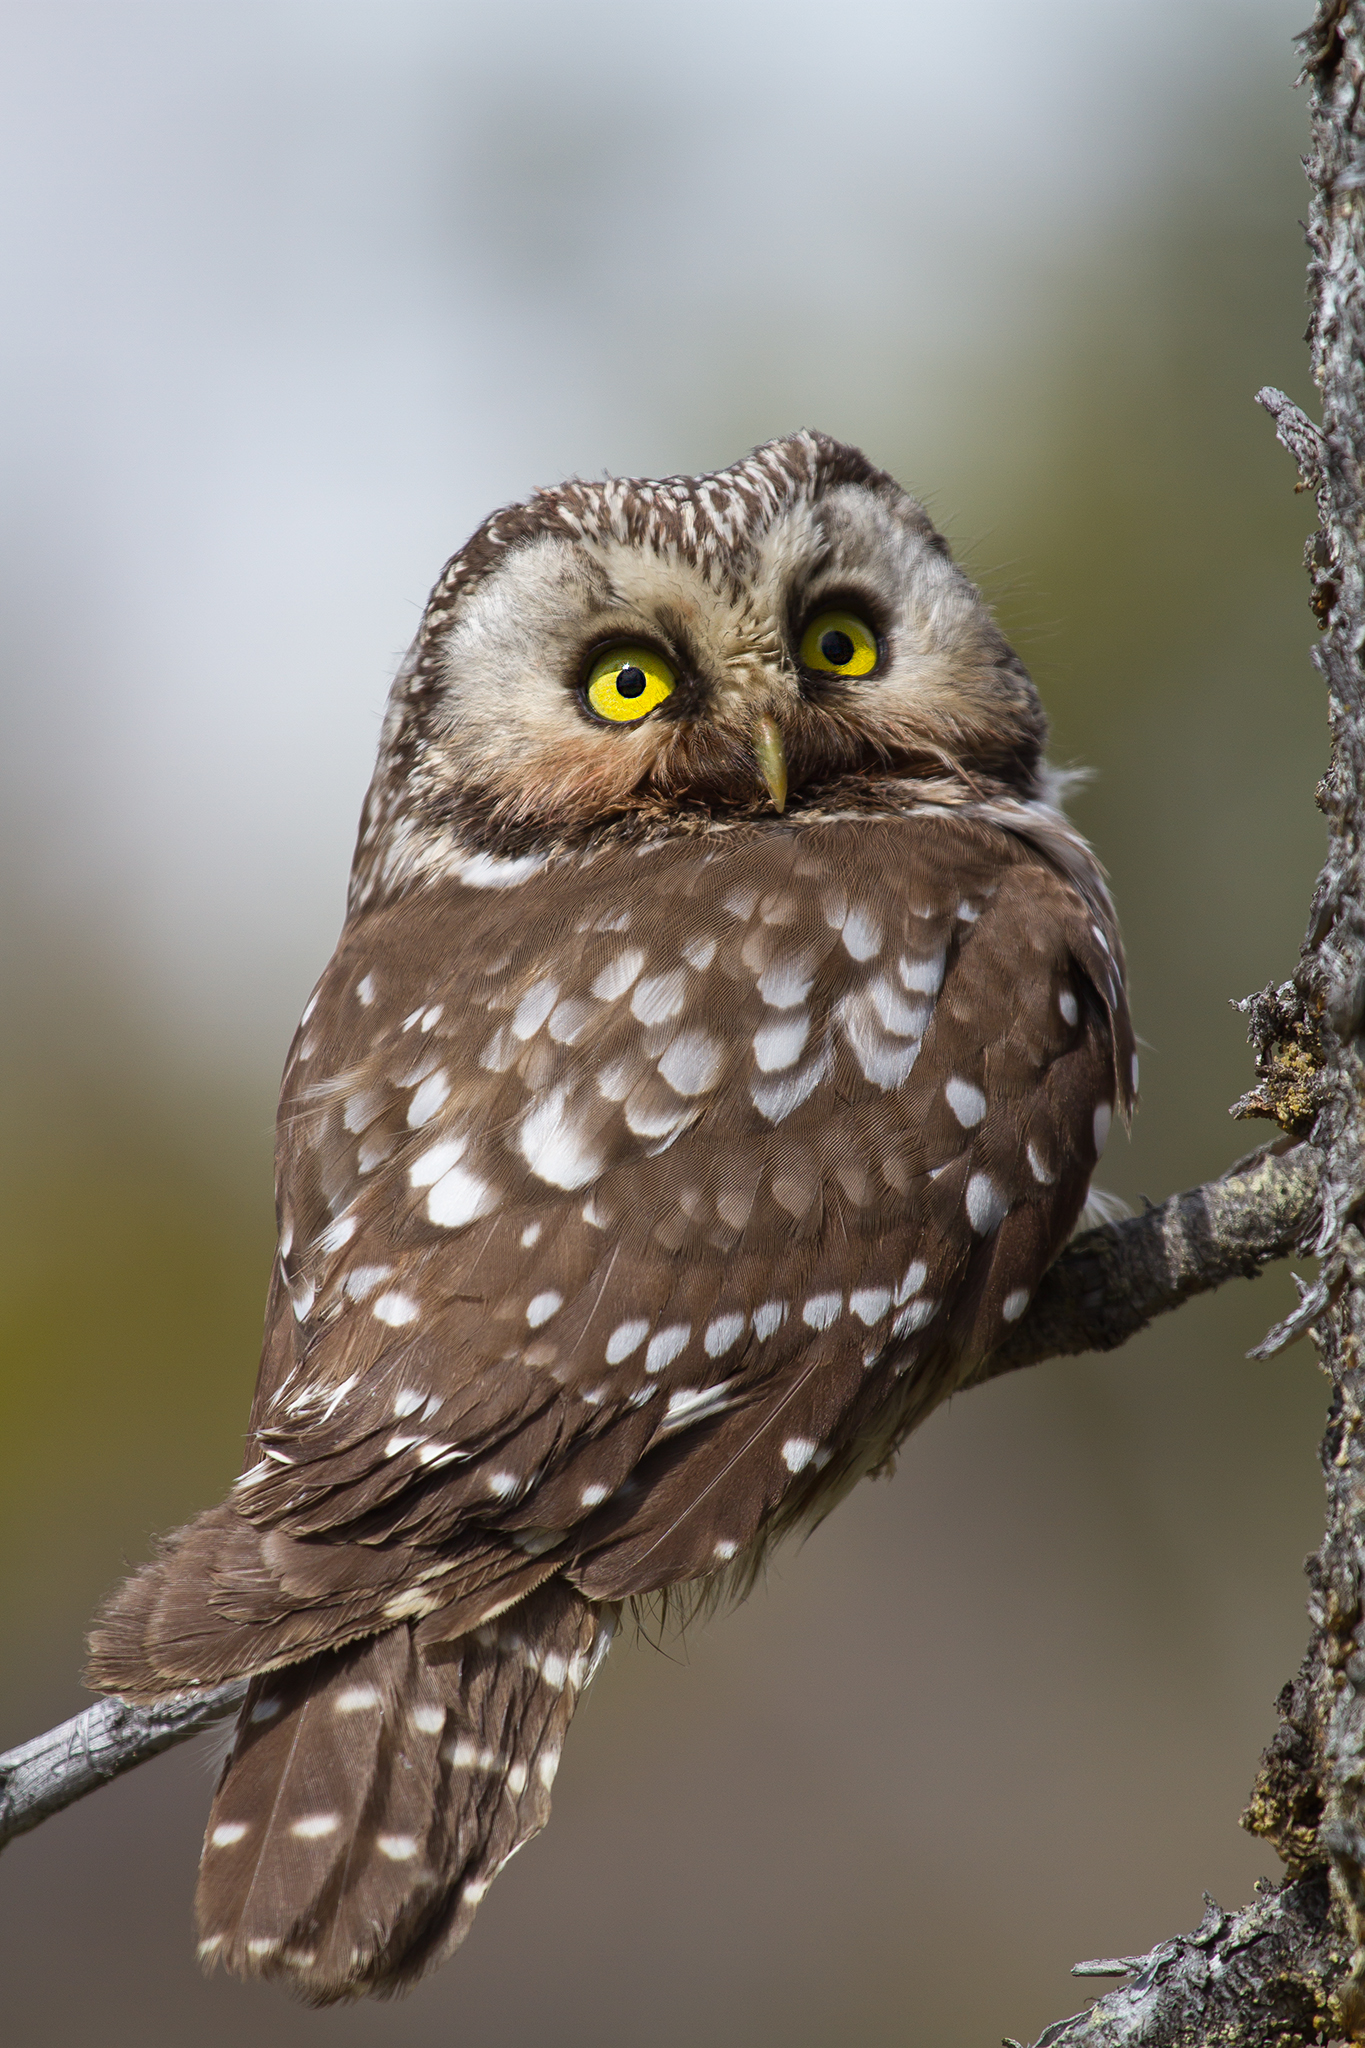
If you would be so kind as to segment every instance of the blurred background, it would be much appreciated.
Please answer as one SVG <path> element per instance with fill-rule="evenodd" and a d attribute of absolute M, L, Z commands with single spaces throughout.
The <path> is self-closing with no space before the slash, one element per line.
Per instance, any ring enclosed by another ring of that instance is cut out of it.
<path fill-rule="evenodd" d="M 0 1747 L 80 1708 L 81 1632 L 92 1605 L 159 1532 L 218 1496 L 238 1466 L 271 1246 L 270 1134 L 278 1069 L 300 1005 L 331 948 L 387 683 L 441 563 L 489 508 L 569 473 L 703 471 L 802 423 L 854 440 L 927 500 L 1032 666 L 1054 719 L 1054 756 L 1096 771 L 1074 808 L 1111 870 L 1128 939 L 1146 1092 L 1131 1147 L 1111 1146 L 1106 1179 L 1132 1201 L 1208 1177 L 1261 1137 L 1225 1115 L 1251 1074 L 1235 998 L 1292 968 L 1323 837 L 1312 794 L 1326 746 L 1300 553 L 1309 513 L 1252 393 L 1267 381 L 1312 404 L 1302 333 L 1305 111 L 1289 41 L 1308 0 L 1052 0 L 470 4 L 29 0 L 1 6 L 0 215 L 8 313 L 0 334 L 4 1171 L 0 1311 Z M 498 1882 L 462 1955 L 403 2004 L 318 2015 L 194 1970 L 188 1911 L 213 1762 L 206 1744 L 160 1760 L 13 1845 L 0 1862 L 5 2037 L 19 2048 L 435 2043 L 993 2048 L 1085 2003 L 1072 1961 L 1145 1949 L 1278 1868 L 1236 1822 L 1306 1633 L 1300 1560 L 1318 1539 L 1322 1383 L 1307 1345 L 1266 1366 L 1243 1356 L 1293 1296 L 1284 1268 L 1169 1319 L 1115 1358 L 1056 1364 L 962 1398 L 910 1442 L 894 1481 L 864 1488 L 747 1606 L 669 1647 L 619 1646 L 574 1727 L 549 1831 Z"/>

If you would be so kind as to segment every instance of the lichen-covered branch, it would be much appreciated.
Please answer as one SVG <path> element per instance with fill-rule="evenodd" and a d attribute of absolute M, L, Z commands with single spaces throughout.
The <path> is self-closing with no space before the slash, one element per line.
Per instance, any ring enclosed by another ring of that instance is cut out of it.
<path fill-rule="evenodd" d="M 1246 2044 L 1246 2048 L 1290 2048 L 1332 2038 L 1321 1986 L 1340 1975 L 1344 1959 L 1340 1938 L 1330 1922 L 1327 1881 L 1319 1874 L 1269 1891 L 1237 1914 L 1224 1912 L 1209 1898 L 1202 1925 L 1190 1935 L 1162 1942 L 1145 1957 L 1124 1959 L 1113 1966 L 1078 1964 L 1073 1975 L 1126 1974 L 1130 1981 L 1101 1997 L 1089 2010 L 1048 2027 L 1034 2048 L 1195 2048 L 1195 2044 Z"/>
<path fill-rule="evenodd" d="M 0 1757 L 0 1846 L 135 1766 L 193 1736 L 208 1725 L 236 1711 L 245 1695 L 247 1680 L 236 1680 L 211 1690 L 140 1707 L 115 1698 L 101 1700 L 85 1712 Z"/>
<path fill-rule="evenodd" d="M 1319 1162 L 1311 1147 L 1282 1145 L 1254 1152 L 1219 1179 L 1171 1197 L 1142 1214 L 1077 1237 L 1046 1275 L 1028 1312 L 1015 1333 L 985 1362 L 977 1382 L 1057 1356 L 1115 1349 L 1161 1314 L 1236 1277 L 1254 1277 L 1268 1262 L 1311 1247 L 1320 1230 Z"/>
<path fill-rule="evenodd" d="M 1316 1157 L 1300 1145 L 1286 1151 L 1264 1150 L 1239 1163 L 1222 1179 L 1178 1195 L 1144 1215 L 1092 1230 L 1073 1242 L 1047 1276 L 1031 1309 L 1006 1347 L 987 1362 L 980 1381 L 1054 1356 L 1112 1349 L 1158 1315 L 1234 1276 L 1252 1276 L 1268 1262 L 1298 1250 L 1317 1233 L 1319 1200 Z M 232 1712 L 245 1692 L 245 1680 L 206 1692 L 184 1695 L 146 1709 L 114 1699 L 101 1701 L 78 1717 L 0 1757 L 0 1846 L 120 1774 Z"/>

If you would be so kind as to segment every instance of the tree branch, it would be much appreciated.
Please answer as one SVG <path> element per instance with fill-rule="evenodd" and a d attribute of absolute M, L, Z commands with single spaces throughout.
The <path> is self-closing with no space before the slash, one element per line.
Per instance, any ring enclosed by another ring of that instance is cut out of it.
<path fill-rule="evenodd" d="M 1319 1232 L 1320 1166 L 1313 1149 L 1283 1140 L 1245 1157 L 1219 1179 L 1175 1195 L 1145 1213 L 1077 1236 L 1047 1272 L 1019 1329 L 984 1362 L 973 1385 L 1057 1356 L 1115 1349 L 1160 1315 L 1234 1277 L 1254 1277 L 1269 1262 L 1309 1248 Z"/>
<path fill-rule="evenodd" d="M 1092 1230 L 1073 1241 L 1051 1268 L 1020 1327 L 979 1372 L 974 1384 L 1057 1356 L 1114 1349 L 1155 1317 L 1235 1276 L 1253 1277 L 1268 1262 L 1300 1250 L 1318 1230 L 1319 1180 L 1316 1157 L 1306 1145 L 1286 1150 L 1267 1147 L 1238 1163 L 1221 1179 L 1177 1195 L 1143 1215 Z M 206 1692 L 182 1694 L 151 1707 L 135 1707 L 118 1699 L 103 1700 L 73 1719 L 0 1757 L 0 1846 L 114 1778 L 236 1710 L 247 1688 L 244 1679 Z"/>
<path fill-rule="evenodd" d="M 1319 1985 L 1340 1969 L 1343 1958 L 1330 1921 L 1327 1882 L 1320 1871 L 1312 1877 L 1271 1890 L 1237 1914 L 1225 1913 L 1206 1895 L 1207 1911 L 1193 1934 L 1161 1943 L 1146 1957 L 1075 1966 L 1073 1976 L 1130 1974 L 1132 1982 L 1101 1997 L 1088 2011 L 1049 2026 L 1034 2048 L 1170 2048 L 1176 2043 L 1305 2044 L 1322 2038 Z"/>
<path fill-rule="evenodd" d="M 0 1756 L 0 1847 L 135 1766 L 199 1733 L 204 1727 L 235 1712 L 246 1694 L 247 1680 L 240 1679 L 199 1694 L 183 1694 L 148 1707 L 134 1706 L 118 1698 L 103 1699 L 78 1716 Z"/>

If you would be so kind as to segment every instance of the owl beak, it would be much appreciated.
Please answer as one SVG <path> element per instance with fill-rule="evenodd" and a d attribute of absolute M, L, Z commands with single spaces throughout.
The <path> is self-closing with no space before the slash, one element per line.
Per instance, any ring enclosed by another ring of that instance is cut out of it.
<path fill-rule="evenodd" d="M 778 813 L 784 812 L 788 789 L 788 768 L 781 731 L 775 719 L 768 714 L 758 720 L 754 731 L 753 748 L 759 772 Z"/>

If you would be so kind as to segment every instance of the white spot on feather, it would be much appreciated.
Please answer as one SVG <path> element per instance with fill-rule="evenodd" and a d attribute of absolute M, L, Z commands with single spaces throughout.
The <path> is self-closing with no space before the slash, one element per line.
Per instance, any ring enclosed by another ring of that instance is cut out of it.
<path fill-rule="evenodd" d="M 681 1353 L 688 1343 L 691 1333 L 691 1323 L 671 1325 L 657 1332 L 650 1341 L 645 1355 L 645 1371 L 651 1374 L 661 1371 Z"/>
<path fill-rule="evenodd" d="M 682 948 L 682 956 L 688 964 L 699 972 L 705 972 L 711 965 L 717 950 L 717 940 L 713 937 L 699 937 L 686 942 Z"/>
<path fill-rule="evenodd" d="M 420 1317 L 420 1304 L 407 1294 L 394 1290 L 380 1295 L 373 1304 L 372 1313 L 380 1321 L 391 1327 L 400 1327 L 411 1323 Z"/>
<path fill-rule="evenodd" d="M 613 1331 L 607 1343 L 605 1354 L 607 1363 L 614 1365 L 622 1361 L 638 1348 L 648 1335 L 650 1326 L 647 1320 L 633 1319 L 622 1323 Z"/>
<path fill-rule="evenodd" d="M 340 1816 L 336 1812 L 303 1816 L 290 1824 L 289 1833 L 302 1840 L 320 1839 L 334 1833 L 340 1824 Z"/>
<path fill-rule="evenodd" d="M 557 1290 L 546 1290 L 533 1297 L 527 1305 L 526 1312 L 526 1320 L 533 1329 L 539 1327 L 551 1318 L 562 1305 L 563 1297 Z"/>
<path fill-rule="evenodd" d="M 881 1023 L 886 1030 L 900 1037 L 921 1036 L 931 1016 L 931 1006 L 921 1003 L 908 1003 L 889 981 L 878 975 L 869 982 L 866 992 Z"/>
<path fill-rule="evenodd" d="M 440 1735 L 444 1729 L 446 1716 L 444 1708 L 438 1705 L 420 1705 L 414 1709 L 411 1717 L 414 1725 L 420 1732 L 431 1735 Z"/>
<path fill-rule="evenodd" d="M 882 944 L 882 928 L 879 920 L 864 908 L 855 907 L 847 912 L 842 924 L 842 943 L 852 958 L 858 961 L 865 961 L 875 956 Z"/>
<path fill-rule="evenodd" d="M 583 1186 L 600 1171 L 600 1157 L 591 1147 L 585 1132 L 574 1127 L 567 1114 L 567 1090 L 557 1088 L 528 1112 L 521 1124 L 517 1139 L 518 1147 L 533 1172 L 546 1183 L 570 1190 Z"/>
<path fill-rule="evenodd" d="M 691 1097 L 701 1094 L 712 1087 L 722 1068 L 725 1053 L 719 1042 L 704 1030 L 679 1032 L 658 1061 L 658 1071 L 665 1081 L 681 1095 Z"/>
<path fill-rule="evenodd" d="M 631 1012 L 641 1023 L 652 1024 L 667 1022 L 682 1009 L 685 992 L 685 972 L 678 969 L 640 981 L 635 988 L 630 1005 Z"/>
<path fill-rule="evenodd" d="M 931 1320 L 936 1312 L 937 1303 L 928 1298 L 922 1297 L 909 1302 L 894 1318 L 891 1328 L 893 1337 L 903 1338 L 919 1330 Z"/>
<path fill-rule="evenodd" d="M 1063 988 L 1058 995 L 1058 1007 L 1063 1018 L 1068 1025 L 1073 1027 L 1077 1024 L 1079 1015 L 1077 999 L 1071 989 Z"/>
<path fill-rule="evenodd" d="M 1112 1120 L 1112 1106 L 1108 1103 L 1102 1103 L 1094 1110 L 1093 1125 L 1094 1143 L 1097 1157 L 1103 1154 L 1110 1131 Z"/>
<path fill-rule="evenodd" d="M 432 1223 L 437 1223 L 443 1231 L 457 1231 L 497 1206 L 497 1196 L 487 1182 L 461 1165 L 452 1165 L 448 1173 L 442 1175 L 426 1199 L 426 1211 Z"/>
<path fill-rule="evenodd" d="M 413 1860 L 418 1853 L 417 1839 L 409 1834 L 385 1834 L 376 1836 L 376 1846 L 380 1853 L 390 1860 L 397 1862 Z"/>
<path fill-rule="evenodd" d="M 750 1088 L 750 1097 L 755 1106 L 768 1121 L 775 1124 L 783 1120 L 809 1098 L 825 1077 L 828 1066 L 827 1054 L 822 1048 L 806 1066 L 795 1073 L 770 1082 L 755 1081 Z"/>
<path fill-rule="evenodd" d="M 849 1309 L 869 1328 L 884 1315 L 891 1304 L 891 1290 L 884 1288 L 854 1290 L 849 1296 Z"/>
<path fill-rule="evenodd" d="M 416 1129 L 429 1120 L 440 1108 L 450 1093 L 449 1078 L 444 1070 L 438 1070 L 427 1078 L 414 1090 L 406 1116 L 409 1127 Z"/>
<path fill-rule="evenodd" d="M 514 1037 L 523 1042 L 535 1035 L 553 1011 L 559 998 L 559 986 L 553 979 L 545 978 L 532 985 L 523 995 L 512 1017 L 511 1030 Z"/>
<path fill-rule="evenodd" d="M 943 982 L 945 957 L 941 951 L 926 958 L 914 958 L 903 956 L 898 960 L 897 969 L 900 980 L 907 990 L 932 996 L 937 994 Z"/>
<path fill-rule="evenodd" d="M 1012 1291 L 1007 1295 L 1002 1305 L 1002 1315 L 1005 1321 L 1017 1321 L 1023 1314 L 1028 1304 L 1029 1294 L 1027 1289 L 1020 1288 Z"/>
<path fill-rule="evenodd" d="M 945 1085 L 944 1094 L 949 1106 L 960 1125 L 968 1129 L 973 1128 L 982 1121 L 986 1113 L 986 1099 L 981 1089 L 969 1081 L 957 1076 L 952 1076 Z"/>
<path fill-rule="evenodd" d="M 544 857 L 527 855 L 517 858 L 501 858 L 486 852 L 480 852 L 464 859 L 456 870 L 458 878 L 465 886 L 473 888 L 499 888 L 512 886 L 540 871 L 547 864 Z"/>
<path fill-rule="evenodd" d="M 213 1828 L 209 1838 L 211 1846 L 216 1847 L 232 1846 L 245 1837 L 249 1830 L 247 1823 L 238 1821 L 221 1822 Z"/>
<path fill-rule="evenodd" d="M 595 1483 L 582 1489 L 580 1496 L 580 1505 L 586 1508 L 592 1508 L 599 1504 L 608 1497 L 609 1489 L 606 1485 Z"/>
<path fill-rule="evenodd" d="M 824 1293 L 810 1298 L 805 1302 L 802 1313 L 803 1321 L 811 1328 L 823 1330 L 832 1326 L 843 1311 L 843 1293 Z"/>
<path fill-rule="evenodd" d="M 1057 1175 L 1047 1169 L 1039 1153 L 1030 1140 L 1026 1148 L 1026 1156 L 1033 1176 L 1040 1184 L 1046 1186 L 1054 1184 Z"/>
<path fill-rule="evenodd" d="M 628 949 L 602 969 L 591 984 L 591 994 L 605 1001 L 616 1000 L 632 986 L 645 964 L 645 953 L 635 949 Z"/>
<path fill-rule="evenodd" d="M 1009 1205 L 1006 1196 L 991 1177 L 984 1173 L 977 1173 L 968 1180 L 965 1199 L 967 1215 L 972 1228 L 978 1235 L 989 1236 L 996 1230 L 1008 1212 Z"/>
<path fill-rule="evenodd" d="M 359 1219 L 353 1215 L 347 1215 L 339 1218 L 322 1233 L 318 1241 L 320 1249 L 327 1254 L 332 1254 L 344 1247 L 355 1234 L 359 1226 Z"/>
<path fill-rule="evenodd" d="M 794 1437 L 785 1441 L 782 1447 L 782 1459 L 792 1473 L 798 1473 L 810 1464 L 816 1453 L 817 1447 L 815 1441 L 802 1437 Z"/>
<path fill-rule="evenodd" d="M 357 983 L 355 993 L 361 1004 L 368 1007 L 373 1004 L 376 992 L 373 974 L 368 974 Z"/>
<path fill-rule="evenodd" d="M 804 1002 L 813 982 L 813 964 L 811 954 L 803 952 L 774 960 L 758 977 L 757 986 L 759 994 L 770 1007 L 781 1009 L 795 1008 Z"/>
<path fill-rule="evenodd" d="M 755 1062 L 762 1072 L 776 1072 L 791 1066 L 799 1056 L 809 1035 L 810 1021 L 808 1014 L 803 1012 L 798 1015 L 780 1017 L 764 1024 L 755 1032 L 753 1044 Z"/>
<path fill-rule="evenodd" d="M 704 1348 L 708 1356 L 715 1357 L 721 1356 L 736 1343 L 744 1331 L 746 1319 L 743 1313 L 733 1312 L 719 1315 L 709 1323 L 704 1334 Z"/>
<path fill-rule="evenodd" d="M 788 1311 L 786 1301 L 773 1300 L 763 1304 L 755 1310 L 753 1317 L 753 1327 L 755 1336 L 761 1340 L 765 1340 L 774 1334 L 786 1319 Z"/>

